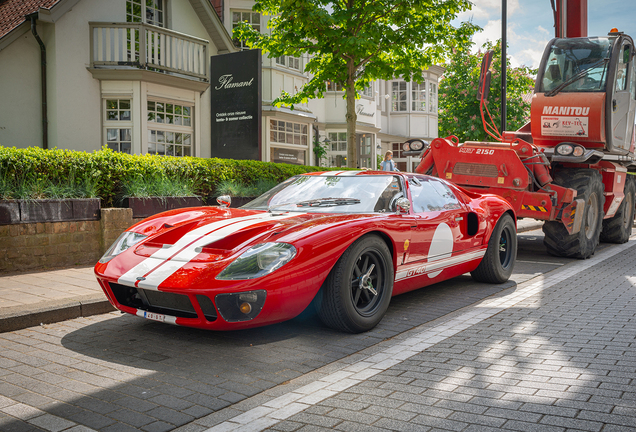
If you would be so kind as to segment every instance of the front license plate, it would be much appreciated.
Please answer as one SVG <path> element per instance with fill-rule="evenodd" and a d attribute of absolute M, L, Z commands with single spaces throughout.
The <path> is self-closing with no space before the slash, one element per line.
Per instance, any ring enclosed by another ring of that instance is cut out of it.
<path fill-rule="evenodd" d="M 148 319 L 157 321 L 162 322 L 166 321 L 165 320 L 165 315 L 161 314 L 154 313 L 150 312 L 144 312 L 144 317 Z"/>

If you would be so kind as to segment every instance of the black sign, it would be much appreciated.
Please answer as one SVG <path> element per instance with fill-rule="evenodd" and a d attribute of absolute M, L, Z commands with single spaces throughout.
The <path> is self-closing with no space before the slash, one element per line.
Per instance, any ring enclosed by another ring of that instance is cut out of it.
<path fill-rule="evenodd" d="M 211 156 L 223 158 L 261 160 L 261 50 L 247 50 L 241 52 L 211 56 Z"/>

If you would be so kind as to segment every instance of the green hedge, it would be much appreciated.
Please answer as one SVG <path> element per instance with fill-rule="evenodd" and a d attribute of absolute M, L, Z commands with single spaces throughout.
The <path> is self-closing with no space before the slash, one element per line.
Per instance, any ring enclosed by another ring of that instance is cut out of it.
<path fill-rule="evenodd" d="M 294 175 L 308 172 L 329 170 L 329 168 L 273 163 L 248 160 L 237 160 L 213 158 L 179 157 L 170 157 L 147 155 L 129 155 L 112 151 L 106 148 L 92 153 L 59 149 L 45 150 L 35 147 L 23 149 L 0 147 L 0 180 L 19 182 L 29 181 L 58 183 L 73 178 L 78 182 L 92 183 L 96 185 L 96 195 L 102 198 L 102 207 L 116 206 L 122 195 L 122 182 L 140 176 L 163 175 L 194 180 L 196 194 L 206 197 L 214 196 L 217 185 L 224 180 L 233 180 L 246 184 L 253 184 L 262 179 L 280 182 Z"/>

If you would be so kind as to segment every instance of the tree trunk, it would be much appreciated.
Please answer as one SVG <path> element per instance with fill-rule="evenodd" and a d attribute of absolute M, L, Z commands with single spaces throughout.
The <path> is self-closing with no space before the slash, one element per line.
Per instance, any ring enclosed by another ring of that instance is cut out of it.
<path fill-rule="evenodd" d="M 355 168 L 359 167 L 358 160 L 358 155 L 356 137 L 356 129 L 357 115 L 355 111 L 356 95 L 354 75 L 355 75 L 354 64 L 353 60 L 349 59 L 347 63 L 348 71 L 348 76 L 345 90 L 346 92 L 346 103 L 347 139 L 347 166 L 351 168 Z"/>

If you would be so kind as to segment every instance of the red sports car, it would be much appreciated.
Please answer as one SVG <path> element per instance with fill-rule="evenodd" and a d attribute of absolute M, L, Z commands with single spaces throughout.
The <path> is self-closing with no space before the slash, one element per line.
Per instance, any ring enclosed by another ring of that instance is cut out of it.
<path fill-rule="evenodd" d="M 241 329 L 280 322 L 297 316 L 312 303 L 324 323 L 333 328 L 349 332 L 367 331 L 378 324 L 388 307 L 391 297 L 469 272 L 478 282 L 503 283 L 510 277 L 516 258 L 516 222 L 511 206 L 501 197 L 470 192 L 437 178 L 417 174 L 362 171 L 334 171 L 299 175 L 291 178 L 241 208 L 229 208 L 227 201 L 218 207 L 203 207 L 168 211 L 141 221 L 122 234 L 94 268 L 98 280 L 111 303 L 120 310 L 145 318 L 179 325 L 216 330 Z"/>

